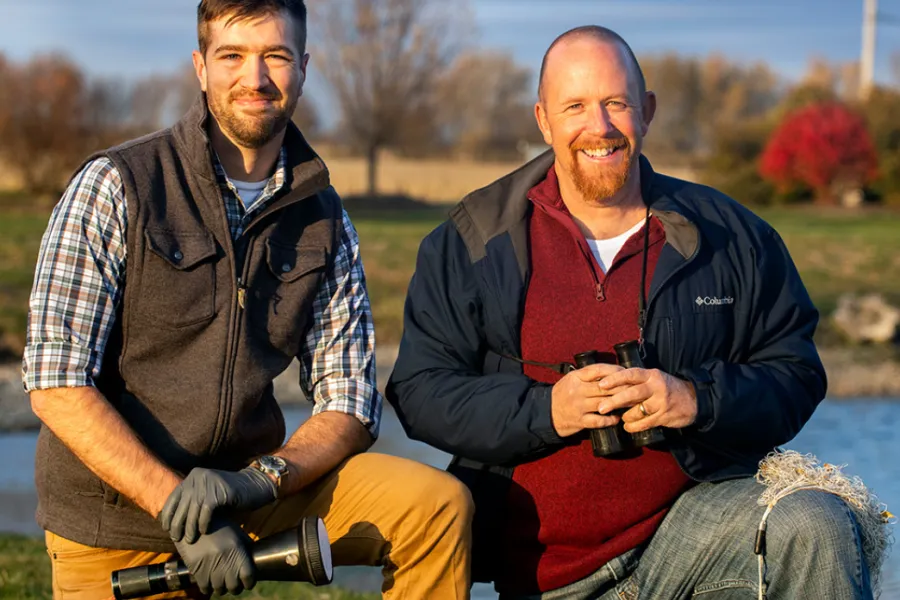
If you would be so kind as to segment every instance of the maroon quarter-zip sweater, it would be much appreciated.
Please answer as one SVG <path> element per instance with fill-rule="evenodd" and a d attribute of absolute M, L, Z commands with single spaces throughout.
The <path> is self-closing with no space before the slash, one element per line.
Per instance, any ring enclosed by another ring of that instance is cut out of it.
<path fill-rule="evenodd" d="M 516 467 L 509 496 L 503 565 L 496 583 L 501 592 L 524 594 L 560 588 L 591 574 L 614 557 L 649 540 L 672 504 L 691 483 L 668 451 L 645 449 L 629 459 L 594 458 L 589 439 L 584 434 L 550 455 Z M 529 229 L 531 270 L 521 331 L 523 359 L 545 363 L 572 362 L 575 353 L 599 349 L 614 364 L 613 344 L 638 338 L 638 303 L 641 275 L 644 228 L 628 240 L 604 276 L 561 198 L 555 171 L 552 166 L 546 178 L 528 193 L 534 207 Z M 655 217 L 651 220 L 646 293 L 666 235 Z M 538 381 L 553 384 L 562 377 L 551 369 L 527 365 L 524 373 Z"/>

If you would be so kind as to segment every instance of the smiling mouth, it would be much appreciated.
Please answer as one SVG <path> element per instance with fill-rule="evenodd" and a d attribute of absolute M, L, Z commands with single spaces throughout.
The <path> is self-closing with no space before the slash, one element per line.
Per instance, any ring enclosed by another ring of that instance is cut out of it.
<path fill-rule="evenodd" d="M 620 153 L 627 147 L 623 144 L 622 145 L 602 148 L 580 148 L 578 151 L 593 160 L 603 160 Z"/>

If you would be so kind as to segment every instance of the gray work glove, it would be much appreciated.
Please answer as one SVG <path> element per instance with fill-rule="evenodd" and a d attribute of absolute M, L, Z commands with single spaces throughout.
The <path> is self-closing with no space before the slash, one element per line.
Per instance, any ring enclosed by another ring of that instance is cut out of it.
<path fill-rule="evenodd" d="M 214 514 L 220 507 L 236 512 L 248 512 L 267 505 L 276 499 L 277 489 L 276 483 L 263 473 L 255 468 L 248 467 L 238 472 L 234 472 L 199 468 L 194 468 L 169 496 L 159 516 L 163 528 L 167 530 L 172 540 L 176 542 L 183 540 L 189 543 L 196 541 L 199 535 L 207 533 Z"/>
<path fill-rule="evenodd" d="M 209 532 L 200 536 L 196 542 L 176 541 L 175 545 L 182 560 L 190 571 L 200 591 L 205 594 L 216 593 L 223 595 L 227 592 L 235 595 L 253 588 L 256 582 L 256 569 L 251 556 L 247 549 L 251 542 L 249 536 L 237 525 L 216 517 L 208 526 Z"/>

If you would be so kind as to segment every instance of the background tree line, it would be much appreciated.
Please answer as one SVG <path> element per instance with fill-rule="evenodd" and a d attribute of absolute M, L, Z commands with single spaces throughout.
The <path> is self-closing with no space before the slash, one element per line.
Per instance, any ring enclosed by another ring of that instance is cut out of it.
<path fill-rule="evenodd" d="M 460 158 L 478 161 L 522 161 L 524 147 L 542 142 L 533 118 L 537 65 L 519 65 L 509 53 L 473 46 L 466 32 L 472 30 L 469 11 L 434 0 L 358 0 L 311 2 L 310 46 L 315 55 L 310 67 L 323 73 L 329 90 L 306 89 L 294 118 L 308 138 L 336 152 L 363 157 L 367 160 L 370 194 L 377 191 L 378 158 L 386 149 L 398 156 Z M 787 116 L 812 103 L 836 103 L 860 116 L 874 147 L 878 167 L 864 183 L 870 196 L 900 202 L 900 86 L 876 88 L 866 100 L 858 100 L 856 66 L 813 61 L 802 81 L 789 83 L 764 64 L 740 64 L 719 56 L 697 58 L 670 54 L 640 57 L 649 87 L 657 93 L 659 107 L 645 151 L 659 167 L 690 168 L 699 178 L 748 203 L 791 202 L 813 197 L 808 185 L 777 186 L 763 178 L 759 165 L 767 143 Z M 90 152 L 172 123 L 196 97 L 198 87 L 190 65 L 131 83 L 90 78 L 63 55 L 43 55 L 19 63 L 0 58 L 0 164 L 29 191 L 58 192 L 73 168 Z M 328 93 L 337 124 L 326 127 L 309 98 Z M 900 85 L 900 57 L 895 58 L 896 83 Z"/>

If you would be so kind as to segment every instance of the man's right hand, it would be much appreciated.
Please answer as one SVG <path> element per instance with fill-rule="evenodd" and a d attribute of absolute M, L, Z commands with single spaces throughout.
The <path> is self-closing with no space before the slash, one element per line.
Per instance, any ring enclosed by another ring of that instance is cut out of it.
<path fill-rule="evenodd" d="M 201 592 L 207 594 L 214 592 L 222 595 L 227 592 L 235 595 L 254 587 L 256 580 L 256 569 L 248 549 L 251 540 L 239 526 L 220 518 L 214 517 L 209 527 L 209 532 L 201 535 L 195 543 L 175 542 L 179 555 L 192 574 Z"/>
<path fill-rule="evenodd" d="M 586 429 L 593 429 L 615 425 L 619 420 L 618 416 L 604 416 L 597 413 L 599 402 L 609 394 L 605 391 L 601 392 L 597 381 L 608 375 L 623 370 L 620 366 L 613 364 L 595 364 L 567 373 L 552 387 L 551 410 L 553 426 L 560 437 L 568 437 Z"/>
<path fill-rule="evenodd" d="M 172 540 L 177 542 L 183 539 L 188 542 L 194 542 L 199 535 L 207 532 L 212 517 L 223 509 L 240 512 L 250 512 L 275 501 L 277 494 L 277 488 L 274 481 L 257 469 L 249 467 L 237 472 L 200 468 L 193 468 L 188 475 L 171 493 L 158 517 L 164 529 L 168 531 Z"/>

